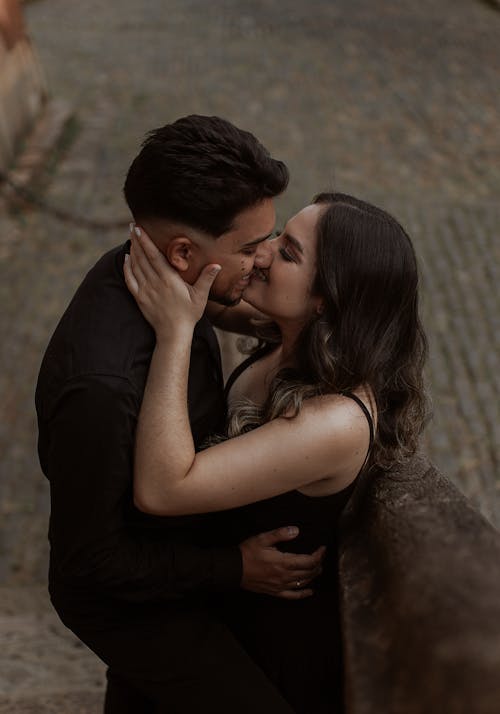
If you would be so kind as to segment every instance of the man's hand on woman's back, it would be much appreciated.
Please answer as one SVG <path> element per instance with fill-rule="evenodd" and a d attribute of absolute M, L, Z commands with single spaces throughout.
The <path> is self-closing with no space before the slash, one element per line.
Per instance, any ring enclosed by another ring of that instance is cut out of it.
<path fill-rule="evenodd" d="M 310 555 L 282 552 L 275 546 L 280 542 L 293 540 L 298 534 L 298 529 L 293 527 L 285 527 L 254 536 L 239 544 L 243 560 L 243 574 L 241 584 L 242 589 L 287 599 L 301 599 L 311 596 L 314 591 L 310 588 L 304 588 L 321 573 L 323 559 L 327 548 L 323 545 Z"/>

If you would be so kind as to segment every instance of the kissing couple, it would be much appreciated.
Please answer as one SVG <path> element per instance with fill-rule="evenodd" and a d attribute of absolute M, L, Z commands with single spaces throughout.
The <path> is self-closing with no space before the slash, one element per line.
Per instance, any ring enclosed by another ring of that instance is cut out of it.
<path fill-rule="evenodd" d="M 274 200 L 288 185 L 288 170 L 251 135 L 221 118 L 194 115 L 150 132 L 127 174 L 124 191 L 133 219 L 129 242 L 106 253 L 85 277 L 51 338 L 41 366 L 36 392 L 41 466 L 51 485 L 49 590 L 53 604 L 63 622 L 108 665 L 105 713 L 322 714 L 342 711 L 342 645 L 339 617 L 337 562 L 337 523 L 362 470 L 386 469 L 415 453 L 426 412 L 422 376 L 427 344 L 418 315 L 418 279 L 415 255 L 409 236 L 391 215 L 361 200 L 342 193 L 320 193 L 276 234 Z M 219 346 L 213 326 L 257 338 L 257 347 L 223 384 Z"/>

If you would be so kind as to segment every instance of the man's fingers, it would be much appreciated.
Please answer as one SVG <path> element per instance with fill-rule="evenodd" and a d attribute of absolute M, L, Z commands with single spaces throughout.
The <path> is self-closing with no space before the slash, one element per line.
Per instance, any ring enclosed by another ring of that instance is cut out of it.
<path fill-rule="evenodd" d="M 282 581 L 278 585 L 278 589 L 299 589 L 311 584 L 321 574 L 321 570 L 318 569 L 312 572 L 308 571 L 302 571 L 299 573 L 286 573 L 280 580 Z"/>
<path fill-rule="evenodd" d="M 287 584 L 289 581 L 290 583 L 299 581 L 305 583 L 316 578 L 322 573 L 322 567 L 318 567 L 313 569 L 291 571 L 287 570 L 285 575 Z"/>
<path fill-rule="evenodd" d="M 283 553 L 282 556 L 291 556 L 283 558 L 282 563 L 283 568 L 290 572 L 301 571 L 308 571 L 310 572 L 314 570 L 320 565 L 321 561 L 316 558 L 309 555 L 303 555 L 291 553 Z"/>
<path fill-rule="evenodd" d="M 282 590 L 274 595 L 283 599 L 294 600 L 300 600 L 312 596 L 315 592 L 311 589 L 304 589 L 300 590 Z"/>
<path fill-rule="evenodd" d="M 293 553 L 282 553 L 284 566 L 291 570 L 309 570 L 314 569 L 321 565 L 327 548 L 323 546 L 312 554 L 310 555 L 305 555 Z"/>
<path fill-rule="evenodd" d="M 310 557 L 314 559 L 316 562 L 321 563 L 326 553 L 327 549 L 325 545 L 321 546 L 312 553 L 311 552 Z"/>
<path fill-rule="evenodd" d="M 289 541 L 297 537 L 299 530 L 297 527 L 290 526 L 259 534 L 257 537 L 261 545 L 265 547 L 270 547 L 275 545 L 280 542 Z"/>

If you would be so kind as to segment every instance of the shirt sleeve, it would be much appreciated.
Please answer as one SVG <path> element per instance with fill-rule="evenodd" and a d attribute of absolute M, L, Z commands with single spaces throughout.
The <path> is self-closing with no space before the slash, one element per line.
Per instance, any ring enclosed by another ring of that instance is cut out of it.
<path fill-rule="evenodd" d="M 53 581 L 128 601 L 145 602 L 168 598 L 172 599 L 199 592 L 220 592 L 238 588 L 241 582 L 242 562 L 239 547 L 205 548 L 184 542 L 164 531 L 162 537 L 131 525 L 127 518 L 132 502 L 132 453 L 138 407 L 138 398 L 128 381 L 119 377 L 93 376 L 74 378 L 66 384 L 55 404 L 46 426 L 47 447 L 44 467 L 51 484 L 51 517 L 49 535 L 51 543 L 51 577 Z"/>

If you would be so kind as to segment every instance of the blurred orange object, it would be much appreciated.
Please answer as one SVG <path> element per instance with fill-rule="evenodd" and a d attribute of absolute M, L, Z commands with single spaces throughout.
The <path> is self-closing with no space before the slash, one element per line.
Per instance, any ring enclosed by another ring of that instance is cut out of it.
<path fill-rule="evenodd" d="M 25 26 L 22 6 L 19 0 L 0 0 L 0 172 L 6 172 L 12 167 L 22 142 L 28 135 L 46 103 L 47 95 L 44 77 Z"/>
<path fill-rule="evenodd" d="M 25 36 L 25 29 L 21 7 L 18 0 L 0 0 L 0 35 L 7 50 L 12 49 L 17 42 Z"/>

